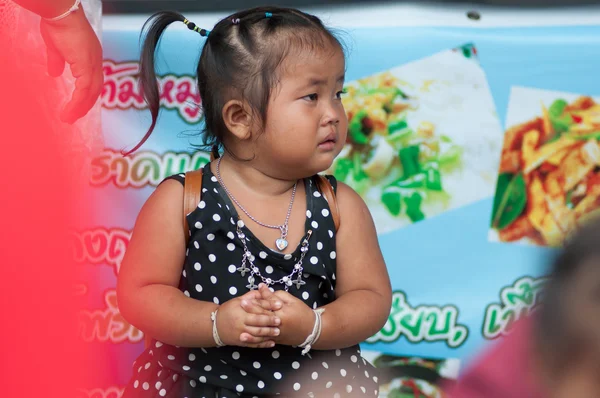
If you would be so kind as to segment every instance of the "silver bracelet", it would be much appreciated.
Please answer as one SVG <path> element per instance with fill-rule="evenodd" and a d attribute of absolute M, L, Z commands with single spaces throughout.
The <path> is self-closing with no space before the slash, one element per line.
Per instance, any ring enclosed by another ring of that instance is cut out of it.
<path fill-rule="evenodd" d="M 50 18 L 44 18 L 45 20 L 53 22 L 62 20 L 79 9 L 81 2 L 81 0 L 75 0 L 75 4 L 64 13 L 56 17 Z"/>
<path fill-rule="evenodd" d="M 218 332 L 216 323 L 217 315 L 218 310 L 215 311 L 211 313 L 212 329 L 213 338 L 217 347 L 221 347 L 225 346 L 225 345 L 220 338 Z"/>
<path fill-rule="evenodd" d="M 302 353 L 303 356 L 307 354 L 311 350 L 313 345 L 317 342 L 320 337 L 322 329 L 322 314 L 325 310 L 324 308 L 320 308 L 313 311 L 315 315 L 315 321 L 312 332 L 307 338 L 299 347 L 303 348 Z"/>

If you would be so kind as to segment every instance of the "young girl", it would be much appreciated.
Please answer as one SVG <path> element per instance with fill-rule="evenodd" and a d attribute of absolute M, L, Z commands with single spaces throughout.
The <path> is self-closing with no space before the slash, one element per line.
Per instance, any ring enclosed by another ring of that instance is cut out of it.
<path fill-rule="evenodd" d="M 161 12 L 151 17 L 142 55 L 141 82 L 154 120 L 145 140 L 155 126 L 159 108 L 159 98 L 154 69 L 154 50 L 163 31 L 173 22 L 180 22 L 206 38 L 197 70 L 206 128 L 204 138 L 206 147 L 222 149 L 223 155 L 203 168 L 202 195 L 196 209 L 185 216 L 190 229 L 187 248 L 183 225 L 183 175 L 173 176 L 162 183 L 146 202 L 138 218 L 118 280 L 119 307 L 124 317 L 154 339 L 134 364 L 133 375 L 123 397 L 160 397 L 349 396 L 378 396 L 376 370 L 360 356 L 359 343 L 378 331 L 388 318 L 391 302 L 391 287 L 370 214 L 362 199 L 350 188 L 327 177 L 336 194 L 341 224 L 336 232 L 332 208 L 317 188 L 315 174 L 328 169 L 346 141 L 347 120 L 340 98 L 343 92 L 345 61 L 342 45 L 317 17 L 292 9 L 268 7 L 238 12 L 220 21 L 211 31 L 200 29 L 176 12 Z"/>

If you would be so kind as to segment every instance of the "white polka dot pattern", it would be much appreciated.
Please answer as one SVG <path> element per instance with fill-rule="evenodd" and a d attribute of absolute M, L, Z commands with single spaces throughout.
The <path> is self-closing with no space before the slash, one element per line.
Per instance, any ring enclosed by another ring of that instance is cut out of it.
<path fill-rule="evenodd" d="M 326 351 L 312 350 L 310 357 L 301 355 L 301 349 L 283 346 L 259 350 L 241 347 L 201 348 L 190 349 L 156 342 L 152 345 L 153 351 L 146 350 L 137 360 L 136 370 L 123 397 L 128 398 L 127 390 L 136 390 L 135 398 L 165 397 L 169 398 L 196 397 L 248 397 L 269 395 L 292 396 L 373 396 L 378 387 L 374 368 L 360 356 L 359 346 L 338 350 Z M 202 200 L 188 218 L 191 228 L 190 242 L 181 276 L 180 288 L 189 298 L 220 304 L 248 292 L 248 273 L 241 274 L 242 246 L 235 231 L 238 217 L 232 204 L 209 169 L 204 168 Z M 299 289 L 292 285 L 289 292 L 314 309 L 328 304 L 335 296 L 336 249 L 333 220 L 326 200 L 316 189 L 316 184 L 306 180 L 306 211 L 305 228 L 313 230 L 304 262 L 303 284 Z M 281 254 L 256 239 L 252 233 L 252 224 L 243 228 L 246 242 L 256 265 L 264 276 L 275 279 L 288 275 L 299 256 L 299 248 L 294 249 L 297 242 L 290 242 L 290 253 Z M 182 183 L 183 177 L 174 176 Z"/>

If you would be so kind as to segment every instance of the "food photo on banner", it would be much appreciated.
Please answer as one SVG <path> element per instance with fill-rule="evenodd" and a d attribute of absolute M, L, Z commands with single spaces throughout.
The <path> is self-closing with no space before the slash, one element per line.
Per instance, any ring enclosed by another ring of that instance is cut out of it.
<path fill-rule="evenodd" d="M 590 11 L 557 9 L 540 12 L 489 8 L 477 22 L 464 16 L 467 10 L 453 6 L 364 5 L 353 8 L 332 7 L 312 10 L 330 26 L 341 30 L 349 48 L 343 103 L 348 117 L 348 141 L 327 172 L 357 191 L 371 210 L 392 283 L 393 299 L 388 321 L 379 332 L 361 344 L 364 357 L 380 370 L 380 397 L 445 397 L 442 387 L 451 384 L 479 350 L 510 332 L 513 322 L 534 310 L 545 282 L 547 259 L 576 226 L 598 213 L 600 196 L 600 83 L 596 77 L 600 46 L 600 18 L 581 24 L 570 23 Z M 105 149 L 93 160 L 90 188 L 106 206 L 74 235 L 75 251 L 85 276 L 78 290 L 85 304 L 80 314 L 80 335 L 96 352 L 94 367 L 106 370 L 90 377 L 80 397 L 118 398 L 131 375 L 131 364 L 144 349 L 143 334 L 119 315 L 115 281 L 137 216 L 143 203 L 165 177 L 205 166 L 210 154 L 193 149 L 201 142 L 202 115 L 194 71 L 203 41 L 184 27 L 170 26 L 160 43 L 157 64 L 162 109 L 155 133 L 139 151 L 124 157 L 121 152 L 131 148 L 150 126 L 150 116 L 138 84 L 139 34 L 146 16 L 105 16 L 103 34 L 105 83 L 102 98 Z M 200 26 L 212 27 L 224 14 L 192 14 L 188 17 Z"/>

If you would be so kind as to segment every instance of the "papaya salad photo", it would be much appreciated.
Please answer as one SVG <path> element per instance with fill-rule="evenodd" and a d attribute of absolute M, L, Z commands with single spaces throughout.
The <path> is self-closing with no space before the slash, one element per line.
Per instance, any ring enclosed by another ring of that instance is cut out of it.
<path fill-rule="evenodd" d="M 485 77 L 477 62 L 464 56 L 464 51 L 447 51 L 419 61 L 348 83 L 343 101 L 349 121 L 347 143 L 328 172 L 351 187 L 364 198 L 374 217 L 377 230 L 381 233 L 422 221 L 454 208 L 492 195 L 496 168 L 493 162 L 497 158 L 502 134 Z"/>
<path fill-rule="evenodd" d="M 491 223 L 499 241 L 508 242 L 520 241 L 545 246 L 560 246 L 569 233 L 586 221 L 600 214 L 600 105 L 592 97 L 546 92 L 539 90 L 518 88 L 513 90 L 511 101 L 520 112 L 532 106 L 522 107 L 523 103 L 535 104 L 538 111 L 527 120 L 511 125 L 505 133 Z M 518 117 L 523 121 L 524 115 Z"/>

